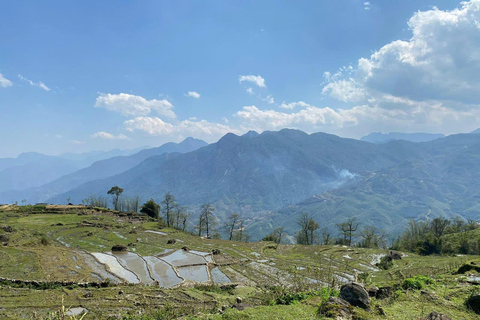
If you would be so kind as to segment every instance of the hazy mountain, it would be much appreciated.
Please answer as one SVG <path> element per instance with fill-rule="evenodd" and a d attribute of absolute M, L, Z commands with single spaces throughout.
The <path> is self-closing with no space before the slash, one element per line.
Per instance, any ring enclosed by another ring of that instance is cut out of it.
<path fill-rule="evenodd" d="M 168 158 L 162 157 L 151 157 L 124 173 L 104 179 L 89 182 L 49 200 L 56 203 L 69 196 L 77 202 L 91 194 L 103 195 L 111 186 L 118 185 L 125 189 L 125 196 L 140 195 L 144 200 L 152 197 L 157 199 L 170 190 L 183 204 L 196 205 L 206 202 L 216 202 L 220 201 L 231 208 L 249 207 L 253 210 L 274 210 L 288 204 L 293 204 L 313 194 L 337 188 L 342 185 L 355 182 L 363 172 L 367 172 L 395 165 L 422 152 L 415 144 L 403 141 L 398 141 L 385 145 L 378 145 L 351 139 L 347 139 L 323 133 L 308 134 L 295 130 L 282 130 L 278 132 L 265 132 L 259 135 L 252 132 L 240 137 L 230 133 L 215 143 L 192 152 Z"/>
<path fill-rule="evenodd" d="M 391 132 L 386 134 L 379 132 L 373 132 L 368 135 L 361 138 L 360 140 L 373 143 L 385 143 L 394 140 L 402 140 L 414 142 L 426 142 L 440 138 L 446 137 L 442 134 L 420 133 L 409 133 Z"/>
<path fill-rule="evenodd" d="M 335 230 L 335 224 L 343 221 L 349 217 L 355 217 L 364 225 L 372 225 L 392 233 L 401 232 L 409 219 L 433 218 L 438 216 L 449 217 L 460 215 L 468 219 L 478 220 L 480 209 L 480 135 L 460 134 L 429 142 L 419 144 L 424 150 L 420 158 L 413 158 L 394 166 L 382 169 L 363 176 L 357 184 L 313 196 L 295 205 L 281 209 L 271 219 L 284 226 L 291 232 L 295 231 L 297 217 L 302 211 L 310 214 L 325 227 Z M 262 221 L 253 228 L 264 229 L 267 222 Z"/>
<path fill-rule="evenodd" d="M 70 160 L 55 156 L 50 156 L 38 153 L 30 152 L 32 153 L 22 153 L 16 158 L 4 158 L 0 159 L 0 191 L 13 190 L 20 190 L 41 185 L 51 181 L 64 175 L 80 169 L 82 164 L 76 161 Z"/>
<path fill-rule="evenodd" d="M 59 157 L 71 160 L 78 161 L 84 164 L 84 167 L 88 166 L 97 161 L 119 156 L 128 156 L 136 153 L 142 150 L 152 148 L 147 146 L 140 147 L 131 149 L 114 149 L 106 151 L 94 151 L 79 153 L 64 153 L 57 156 Z"/>
<path fill-rule="evenodd" d="M 159 147 L 142 150 L 130 156 L 117 156 L 109 159 L 98 161 L 88 167 L 65 175 L 53 181 L 36 188 L 32 188 L 19 192 L 10 191 L 0 193 L 0 203 L 6 203 L 14 201 L 21 201 L 18 199 L 27 199 L 29 203 L 42 202 L 56 195 L 76 187 L 88 181 L 105 178 L 125 171 L 137 165 L 144 160 L 152 156 L 172 152 L 177 152 L 182 153 L 192 151 L 208 144 L 201 140 L 191 138 L 187 138 L 182 143 L 167 143 Z M 64 203 L 66 199 L 62 198 L 58 203 Z"/>

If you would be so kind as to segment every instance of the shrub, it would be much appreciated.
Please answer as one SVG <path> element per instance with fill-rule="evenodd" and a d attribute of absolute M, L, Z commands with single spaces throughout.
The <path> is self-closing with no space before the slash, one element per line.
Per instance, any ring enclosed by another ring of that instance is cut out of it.
<path fill-rule="evenodd" d="M 434 284 L 435 282 L 434 280 L 427 276 L 422 276 L 418 275 L 413 278 L 408 278 L 404 280 L 402 284 L 402 288 L 406 290 L 409 289 L 415 290 L 419 290 L 423 289 L 426 284 Z"/>

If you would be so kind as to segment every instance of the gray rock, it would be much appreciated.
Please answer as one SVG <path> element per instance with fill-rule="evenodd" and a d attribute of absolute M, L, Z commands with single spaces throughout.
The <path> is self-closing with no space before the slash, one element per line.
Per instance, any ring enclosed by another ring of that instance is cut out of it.
<path fill-rule="evenodd" d="M 329 300 L 321 305 L 319 310 L 320 314 L 326 317 L 335 319 L 340 320 L 345 320 L 352 319 L 353 313 L 353 307 L 346 301 L 340 298 L 330 297 Z"/>
<path fill-rule="evenodd" d="M 349 303 L 353 306 L 359 307 L 365 309 L 370 309 L 370 299 L 368 293 L 363 286 L 357 283 L 353 282 L 343 285 L 341 288 L 339 297 Z"/>
<path fill-rule="evenodd" d="M 441 314 L 435 311 L 434 311 L 428 315 L 423 319 L 426 320 L 450 320 L 452 319 L 448 316 L 444 314 Z"/>
<path fill-rule="evenodd" d="M 480 295 L 474 295 L 470 297 L 466 302 L 467 307 L 469 308 L 477 314 L 480 314 Z"/>

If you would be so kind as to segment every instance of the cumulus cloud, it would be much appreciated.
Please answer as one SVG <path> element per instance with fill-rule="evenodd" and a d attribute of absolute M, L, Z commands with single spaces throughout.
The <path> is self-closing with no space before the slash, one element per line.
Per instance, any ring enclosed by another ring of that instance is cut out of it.
<path fill-rule="evenodd" d="M 298 101 L 300 102 L 294 102 L 286 104 L 284 101 L 280 106 L 280 108 L 285 109 L 292 110 L 297 107 L 310 107 L 310 105 L 302 101 Z"/>
<path fill-rule="evenodd" d="M 95 107 L 101 108 L 105 108 L 110 111 L 118 112 L 126 116 L 143 116 L 148 115 L 153 111 L 162 116 L 169 118 L 177 118 L 173 110 L 174 106 L 166 99 L 158 100 L 156 99 L 148 100 L 143 97 L 124 93 L 116 94 L 107 94 L 101 93 L 96 100 Z"/>
<path fill-rule="evenodd" d="M 197 92 L 193 91 L 190 91 L 186 94 L 184 94 L 188 97 L 196 98 L 196 99 L 200 98 L 201 95 Z"/>
<path fill-rule="evenodd" d="M 109 140 L 130 140 L 130 138 L 123 134 L 115 135 L 106 132 L 100 131 L 95 133 L 90 137 L 95 138 L 97 138 Z"/>
<path fill-rule="evenodd" d="M 480 33 L 480 0 L 473 0 L 460 3 L 460 7 L 449 11 L 445 11 L 434 8 L 430 10 L 417 12 L 407 22 L 413 36 L 407 41 L 399 40 L 386 44 L 367 58 L 360 58 L 355 67 L 343 67 L 336 74 L 325 73 L 326 83 L 323 88 L 322 93 L 342 102 L 362 104 L 381 109 L 396 110 L 398 115 L 404 114 L 415 123 L 426 116 L 433 123 L 445 123 L 444 117 L 448 115 L 465 122 L 457 124 L 456 131 L 463 131 L 466 123 L 472 123 L 464 116 L 469 115 L 478 119 L 478 112 L 480 97 Z"/>
<path fill-rule="evenodd" d="M 0 73 L 0 87 L 6 88 L 11 86 L 13 85 L 12 81 L 9 80 L 3 76 L 4 75 Z"/>
<path fill-rule="evenodd" d="M 245 81 L 254 83 L 256 85 L 259 87 L 266 87 L 265 81 L 264 77 L 263 79 L 260 75 L 255 76 L 253 75 L 240 75 L 239 78 L 239 82 L 241 83 Z"/>
<path fill-rule="evenodd" d="M 20 74 L 18 74 L 18 78 L 28 83 L 32 86 L 35 86 L 40 88 L 46 91 L 50 91 L 51 89 L 48 87 L 42 82 L 34 82 L 26 78 Z"/>
<path fill-rule="evenodd" d="M 219 138 L 229 132 L 237 132 L 237 130 L 222 124 L 209 122 L 205 120 L 196 120 L 196 118 L 185 120 L 174 124 L 168 123 L 157 117 L 137 117 L 135 118 L 124 122 L 124 126 L 129 132 L 139 131 L 144 132 L 150 135 L 159 136 L 175 137 L 182 136 L 192 136 L 211 141 Z"/>

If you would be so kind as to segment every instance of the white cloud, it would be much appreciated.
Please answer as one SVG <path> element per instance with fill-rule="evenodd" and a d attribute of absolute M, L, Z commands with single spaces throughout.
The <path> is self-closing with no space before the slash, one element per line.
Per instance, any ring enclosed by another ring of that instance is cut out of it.
<path fill-rule="evenodd" d="M 176 138 L 183 136 L 183 137 L 192 136 L 211 141 L 219 138 L 229 132 L 236 132 L 238 131 L 226 125 L 216 123 L 212 123 L 205 120 L 188 119 L 174 124 L 168 123 L 157 117 L 138 117 L 124 122 L 125 127 L 129 132 L 140 131 L 155 136 L 162 136 Z"/>
<path fill-rule="evenodd" d="M 261 98 L 261 99 L 269 104 L 274 104 L 274 99 L 272 95 L 268 95 L 267 97 L 263 98 Z"/>
<path fill-rule="evenodd" d="M 369 2 L 365 2 L 363 3 L 364 7 L 364 10 L 370 10 L 371 3 Z"/>
<path fill-rule="evenodd" d="M 310 105 L 302 101 L 298 101 L 300 102 L 294 102 L 286 104 L 284 101 L 280 106 L 280 108 L 284 109 L 288 109 L 291 110 L 297 107 L 309 107 Z"/>
<path fill-rule="evenodd" d="M 193 91 L 189 91 L 186 95 L 186 96 L 198 99 L 198 97 L 199 99 L 201 95 L 197 92 Z"/>
<path fill-rule="evenodd" d="M 172 109 L 175 107 L 166 99 L 160 100 L 154 99 L 148 100 L 140 96 L 132 95 L 124 93 L 116 94 L 105 94 L 101 93 L 96 100 L 95 107 L 104 108 L 110 111 L 118 112 L 126 116 L 143 116 L 148 115 L 154 110 L 158 115 L 170 118 L 176 118 L 176 116 Z"/>
<path fill-rule="evenodd" d="M 84 145 L 85 143 L 84 141 L 76 140 L 70 140 L 71 143 L 77 145 Z"/>
<path fill-rule="evenodd" d="M 91 137 L 93 138 L 97 138 L 109 140 L 130 140 L 130 138 L 123 134 L 120 134 L 116 136 L 106 132 L 101 131 L 94 133 Z"/>
<path fill-rule="evenodd" d="M 460 7 L 449 11 L 444 11 L 437 8 L 415 13 L 408 22 L 412 35 L 411 39 L 394 41 L 384 46 L 367 58 L 360 58 L 356 67 L 344 67 L 333 75 L 327 71 L 324 76 L 326 80 L 322 93 L 345 103 L 357 103 L 379 109 L 382 115 L 392 115 L 394 111 L 401 122 L 410 119 L 412 126 L 423 122 L 432 128 L 431 124 L 441 124 L 446 127 L 436 127 L 432 130 L 445 132 L 447 127 L 455 132 L 468 130 L 478 125 L 473 122 L 478 120 L 478 110 L 480 106 L 480 39 L 480 0 L 472 0 L 460 3 Z M 447 117 L 460 122 L 447 124 Z M 378 122 L 377 127 L 384 124 Z M 409 128 L 408 123 L 404 124 Z"/>
<path fill-rule="evenodd" d="M 9 80 L 3 76 L 4 75 L 0 73 L 0 87 L 6 88 L 12 86 L 13 82 Z"/>
<path fill-rule="evenodd" d="M 20 74 L 18 74 L 18 78 L 22 80 L 23 81 L 28 82 L 31 86 L 35 86 L 40 88 L 46 91 L 50 91 L 51 89 L 48 87 L 42 82 L 34 82 L 26 78 Z"/>
<path fill-rule="evenodd" d="M 239 78 L 239 82 L 241 83 L 245 81 L 254 83 L 255 84 L 259 87 L 266 87 L 265 81 L 264 77 L 263 79 L 260 75 L 255 76 L 253 75 L 240 75 Z"/>
<path fill-rule="evenodd" d="M 250 87 L 246 89 L 246 92 L 249 94 L 253 95 L 254 94 L 253 89 L 254 88 Z"/>

